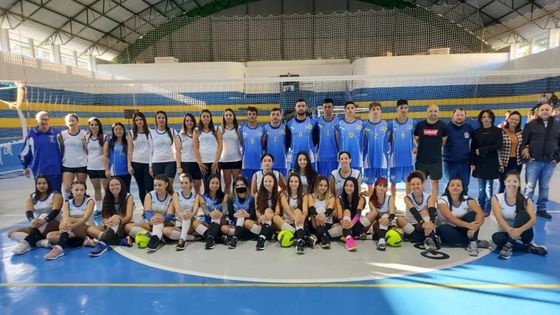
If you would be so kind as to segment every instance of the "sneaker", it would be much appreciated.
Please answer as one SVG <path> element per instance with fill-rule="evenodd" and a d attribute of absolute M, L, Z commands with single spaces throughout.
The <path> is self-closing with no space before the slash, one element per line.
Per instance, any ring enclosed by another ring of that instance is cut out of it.
<path fill-rule="evenodd" d="M 183 239 L 179 239 L 175 249 L 177 250 L 175 251 L 181 251 L 185 249 L 186 247 L 186 241 Z"/>
<path fill-rule="evenodd" d="M 262 236 L 259 236 L 257 242 L 256 246 L 256 250 L 260 251 L 264 250 L 266 242 L 266 238 Z"/>
<path fill-rule="evenodd" d="M 121 238 L 119 242 L 119 246 L 132 247 L 133 245 L 133 241 L 131 237 L 130 236 L 126 236 L 126 237 Z"/>
<path fill-rule="evenodd" d="M 347 236 L 345 242 L 345 246 L 348 251 L 354 251 L 358 248 L 357 247 L 356 243 L 352 236 Z"/>
<path fill-rule="evenodd" d="M 231 238 L 228 243 L 228 248 L 231 249 L 235 249 L 237 245 L 238 241 L 238 238 L 235 236 L 231 237 Z"/>
<path fill-rule="evenodd" d="M 305 241 L 307 246 L 313 249 L 316 244 L 317 244 L 318 240 L 316 236 L 312 234 L 307 236 L 306 235 Z"/>
<path fill-rule="evenodd" d="M 43 239 L 41 240 L 36 243 L 36 247 L 49 248 L 51 248 L 51 245 L 49 241 L 47 240 L 49 239 Z"/>
<path fill-rule="evenodd" d="M 367 240 L 368 238 L 368 234 L 366 233 L 361 233 L 358 239 L 361 240 Z"/>
<path fill-rule="evenodd" d="M 545 210 L 538 210 L 536 213 L 536 215 L 545 219 L 550 219 L 553 217 Z"/>
<path fill-rule="evenodd" d="M 469 256 L 471 256 L 475 257 L 479 255 L 478 247 L 477 242 L 473 241 L 474 242 L 469 242 L 469 243 L 466 249 L 468 253 Z"/>
<path fill-rule="evenodd" d="M 89 255 L 93 257 L 97 257 L 102 255 L 107 252 L 108 248 L 108 246 L 103 242 L 98 242 L 95 246 L 90 252 Z"/>
<path fill-rule="evenodd" d="M 62 247 L 56 244 L 48 254 L 44 256 L 44 259 L 49 260 L 54 260 L 63 256 L 64 255 L 64 251 Z"/>
<path fill-rule="evenodd" d="M 476 243 L 477 243 L 477 247 L 479 248 L 486 249 L 490 248 L 491 245 L 489 241 L 485 240 L 477 240 Z"/>
<path fill-rule="evenodd" d="M 223 234 L 223 235 L 220 236 L 220 242 L 224 244 L 224 245 L 228 245 L 229 239 L 229 237 L 228 236 Z"/>
<path fill-rule="evenodd" d="M 376 245 L 378 250 L 383 251 L 387 250 L 386 249 L 386 242 L 385 238 L 380 238 L 377 243 Z"/>
<path fill-rule="evenodd" d="M 27 241 L 23 240 L 18 243 L 18 245 L 13 249 L 13 253 L 16 255 L 20 255 L 25 253 L 31 250 L 31 246 L 30 245 Z"/>
<path fill-rule="evenodd" d="M 214 249 L 215 245 L 215 241 L 213 236 L 208 236 L 206 242 L 205 249 L 208 250 Z"/>
<path fill-rule="evenodd" d="M 305 241 L 302 239 L 298 239 L 296 243 L 296 253 L 299 254 L 303 254 L 304 252 Z"/>
<path fill-rule="evenodd" d="M 424 241 L 424 246 L 425 250 L 432 252 L 435 252 L 437 249 L 436 243 L 432 237 L 426 237 Z"/>
<path fill-rule="evenodd" d="M 158 250 L 159 248 L 160 243 L 160 239 L 155 235 L 152 235 L 148 243 L 147 248 L 148 252 L 154 252 Z"/>
<path fill-rule="evenodd" d="M 90 237 L 86 236 L 84 239 L 82 246 L 85 247 L 95 247 L 96 245 L 96 244 Z"/>
<path fill-rule="evenodd" d="M 439 235 L 435 235 L 434 240 L 436 248 L 436 250 L 440 250 L 442 246 L 442 242 L 440 237 Z"/>
<path fill-rule="evenodd" d="M 513 249 L 513 245 L 509 242 L 507 242 L 502 248 L 499 252 L 499 258 L 502 259 L 506 260 L 511 258 Z"/>
<path fill-rule="evenodd" d="M 546 247 L 542 245 L 538 245 L 534 243 L 531 243 L 527 245 L 527 248 L 528 252 L 535 254 L 541 255 L 542 256 L 546 256 L 548 251 Z"/>
<path fill-rule="evenodd" d="M 328 236 L 329 235 L 323 235 L 321 238 L 321 247 L 324 249 L 329 249 L 330 247 L 330 240 Z"/>

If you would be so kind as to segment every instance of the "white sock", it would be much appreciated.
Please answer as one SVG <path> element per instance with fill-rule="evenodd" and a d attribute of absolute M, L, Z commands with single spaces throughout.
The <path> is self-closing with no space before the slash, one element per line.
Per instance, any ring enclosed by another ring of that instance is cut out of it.
<path fill-rule="evenodd" d="M 216 218 L 218 219 L 211 219 L 211 223 L 213 223 L 220 224 L 221 222 L 221 218 Z"/>
<path fill-rule="evenodd" d="M 296 225 L 296 230 L 301 229 L 303 229 L 304 225 L 303 223 L 301 224 Z"/>
<path fill-rule="evenodd" d="M 266 221 L 265 220 L 265 224 L 269 225 L 270 227 L 272 225 L 272 221 L 270 220 Z"/>
<path fill-rule="evenodd" d="M 246 218 L 241 217 L 243 218 L 237 218 L 236 222 L 236 226 L 238 226 L 243 227 L 245 219 Z"/>
<path fill-rule="evenodd" d="M 380 230 L 387 230 L 388 228 L 388 226 L 380 224 L 379 227 Z"/>
<path fill-rule="evenodd" d="M 180 237 L 181 239 L 186 240 L 187 234 L 190 228 L 191 224 L 191 219 L 185 219 L 187 220 L 182 220 L 181 226 L 181 230 Z"/>
<path fill-rule="evenodd" d="M 296 229 L 294 227 L 287 223 L 285 223 L 281 226 L 281 230 L 288 230 L 292 232 L 295 232 Z"/>
<path fill-rule="evenodd" d="M 235 232 L 236 231 L 232 228 L 229 228 L 227 233 L 225 233 L 229 236 L 234 236 Z"/>
<path fill-rule="evenodd" d="M 159 223 L 161 224 L 157 224 L 153 225 L 152 230 L 152 235 L 154 235 L 158 237 L 161 241 L 163 234 L 163 230 L 164 226 L 163 223 Z"/>
<path fill-rule="evenodd" d="M 250 228 L 250 232 L 252 232 L 254 234 L 259 235 L 262 229 L 260 225 L 255 224 Z"/>
<path fill-rule="evenodd" d="M 97 212 L 101 212 L 102 208 L 102 201 L 100 200 L 96 200 L 95 203 L 95 209 Z"/>
<path fill-rule="evenodd" d="M 119 228 L 119 225 L 115 225 L 117 226 L 112 226 L 110 227 L 115 233 L 116 234 Z"/>
<path fill-rule="evenodd" d="M 415 229 L 413 225 L 412 227 L 412 224 L 408 223 L 404 226 L 403 230 L 405 233 L 409 235 L 413 233 Z"/>
<path fill-rule="evenodd" d="M 18 243 L 25 239 L 28 235 L 28 233 L 20 232 L 14 232 L 10 237 L 11 240 Z"/>
<path fill-rule="evenodd" d="M 179 240 L 179 239 L 181 236 L 181 232 L 178 231 L 174 229 L 170 234 L 169 236 L 168 234 L 168 238 L 172 240 Z"/>
<path fill-rule="evenodd" d="M 135 226 L 131 228 L 129 235 L 134 238 L 135 238 L 138 233 L 144 230 L 143 228 L 136 226 Z"/>
<path fill-rule="evenodd" d="M 343 235 L 343 230 L 341 226 L 339 225 L 335 225 L 331 227 L 332 228 L 328 230 L 328 234 L 333 238 L 337 238 Z"/>
<path fill-rule="evenodd" d="M 367 217 L 363 216 L 361 218 L 360 216 L 359 222 L 365 227 L 367 227 L 371 225 L 371 223 Z"/>
<path fill-rule="evenodd" d="M 208 229 L 207 227 L 202 224 L 198 225 L 195 229 L 196 233 L 197 233 L 201 236 L 203 236 Z"/>

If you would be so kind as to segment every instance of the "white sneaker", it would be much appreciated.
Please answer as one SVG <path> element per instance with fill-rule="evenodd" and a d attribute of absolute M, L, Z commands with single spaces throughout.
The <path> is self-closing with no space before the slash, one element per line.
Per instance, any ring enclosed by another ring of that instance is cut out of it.
<path fill-rule="evenodd" d="M 20 255 L 25 253 L 32 249 L 31 248 L 31 247 L 27 241 L 23 240 L 18 243 L 18 245 L 14 248 L 13 253 L 16 255 Z"/>
<path fill-rule="evenodd" d="M 36 243 L 36 247 L 49 248 L 51 248 L 51 245 L 49 241 L 47 240 L 49 239 L 43 239 L 41 240 Z"/>

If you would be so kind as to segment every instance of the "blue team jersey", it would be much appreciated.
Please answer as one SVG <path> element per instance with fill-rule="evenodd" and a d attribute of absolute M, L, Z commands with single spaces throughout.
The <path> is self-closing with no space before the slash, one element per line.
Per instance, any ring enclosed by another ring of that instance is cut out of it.
<path fill-rule="evenodd" d="M 45 132 L 41 132 L 36 128 L 30 129 L 23 146 L 20 156 L 23 168 L 30 168 L 34 177 L 40 174 L 49 175 L 59 175 L 62 171 L 62 157 L 58 140 L 59 131 L 51 127 Z"/>
<path fill-rule="evenodd" d="M 275 128 L 270 124 L 265 125 L 264 130 L 265 135 L 266 133 L 266 143 L 265 152 L 272 154 L 274 157 L 273 169 L 283 169 L 287 168 L 286 161 L 287 150 L 285 145 L 286 137 L 286 126 L 283 122 L 277 127 Z"/>
<path fill-rule="evenodd" d="M 390 148 L 389 163 L 389 167 L 406 167 L 414 165 L 412 151 L 415 146 L 414 139 L 414 130 L 417 123 L 409 117 L 406 122 L 402 124 L 395 119 L 389 122 L 388 127 L 389 131 L 391 134 L 392 140 Z"/>
<path fill-rule="evenodd" d="M 228 206 L 230 207 L 227 219 L 231 225 L 235 225 L 236 219 L 233 215 L 236 212 L 243 209 L 250 215 L 251 219 L 256 219 L 254 204 L 255 201 L 253 196 L 249 196 L 241 201 L 239 198 L 232 199 Z"/>
<path fill-rule="evenodd" d="M 262 141 L 264 131 L 262 127 L 257 125 L 255 128 L 251 128 L 246 124 L 239 128 L 242 139 L 243 153 L 243 158 L 242 169 L 261 169 L 260 160 L 263 152 Z"/>
<path fill-rule="evenodd" d="M 319 130 L 319 141 L 317 153 L 317 161 L 337 161 L 337 155 L 338 153 L 335 135 L 336 126 L 339 121 L 338 117 L 334 116 L 330 121 L 326 121 L 324 117 L 320 117 L 317 122 L 317 126 Z"/>
<path fill-rule="evenodd" d="M 317 123 L 313 118 L 307 117 L 303 121 L 299 121 L 295 118 L 290 119 L 287 124 L 287 126 L 291 132 L 291 136 L 290 153 L 292 166 L 295 164 L 297 153 L 301 151 L 310 153 L 309 154 L 311 162 L 315 162 L 315 153 L 313 141 L 313 129 Z"/>
<path fill-rule="evenodd" d="M 363 164 L 362 161 L 362 154 L 363 150 L 361 145 L 363 128 L 363 123 L 360 119 L 355 119 L 354 122 L 348 122 L 343 119 L 337 123 L 336 128 L 338 135 L 339 150 L 349 152 L 351 156 L 351 168 L 361 168 Z"/>
<path fill-rule="evenodd" d="M 364 141 L 363 140 L 364 148 L 364 168 L 377 168 L 388 169 L 388 153 L 389 149 L 388 138 L 388 125 L 386 121 L 382 120 L 377 123 L 373 123 L 368 120 L 364 124 L 364 129 L 363 133 Z"/>
<path fill-rule="evenodd" d="M 123 144 L 119 143 L 114 143 L 113 149 L 109 153 L 109 166 L 114 176 L 128 175 L 127 153 L 124 148 Z"/>

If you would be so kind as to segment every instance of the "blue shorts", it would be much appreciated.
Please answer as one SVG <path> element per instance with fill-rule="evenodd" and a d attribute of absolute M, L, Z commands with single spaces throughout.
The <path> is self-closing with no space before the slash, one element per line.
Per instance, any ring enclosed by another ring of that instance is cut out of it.
<path fill-rule="evenodd" d="M 414 167 L 411 165 L 412 166 L 390 168 L 390 182 L 393 183 L 406 182 L 406 178 L 408 174 L 414 171 Z"/>
<path fill-rule="evenodd" d="M 336 170 L 338 167 L 338 162 L 336 161 L 317 161 L 317 167 L 316 169 L 318 174 L 321 175 L 326 176 L 327 178 L 331 175 L 332 171 Z"/>
<path fill-rule="evenodd" d="M 364 174 L 363 181 L 369 185 L 370 185 L 374 184 L 375 180 L 380 177 L 383 177 L 387 179 L 388 175 L 388 169 L 378 168 L 368 168 L 364 169 Z"/>

